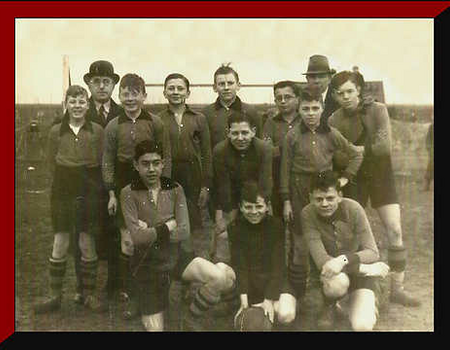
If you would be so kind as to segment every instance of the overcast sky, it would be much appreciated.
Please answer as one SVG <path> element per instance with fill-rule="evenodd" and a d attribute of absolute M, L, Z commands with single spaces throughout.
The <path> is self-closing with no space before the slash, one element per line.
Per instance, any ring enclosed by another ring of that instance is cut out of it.
<path fill-rule="evenodd" d="M 367 80 L 382 80 L 384 84 L 386 103 L 433 104 L 433 19 L 277 19 L 269 20 L 253 19 L 185 19 L 181 20 L 153 19 L 55 19 L 16 19 L 16 103 L 60 103 L 63 95 L 63 55 L 68 56 L 72 82 L 86 87 L 82 79 L 91 62 L 100 59 L 110 60 L 120 76 L 130 72 L 140 74 L 147 83 L 162 83 L 167 75 L 173 72 L 184 73 L 192 83 L 212 83 L 213 72 L 222 62 L 230 62 L 238 72 L 242 83 L 271 83 L 287 79 L 303 81 L 309 57 L 316 53 L 328 56 L 331 66 L 338 71 L 350 69 L 357 64 Z M 244 100 L 254 103 L 271 103 L 273 99 L 271 88 L 241 88 L 240 95 Z M 215 97 L 211 88 L 193 88 L 188 103 L 211 103 Z M 162 95 L 162 88 L 148 89 L 148 103 L 166 102 Z M 112 96 L 117 100 L 117 87 Z"/>

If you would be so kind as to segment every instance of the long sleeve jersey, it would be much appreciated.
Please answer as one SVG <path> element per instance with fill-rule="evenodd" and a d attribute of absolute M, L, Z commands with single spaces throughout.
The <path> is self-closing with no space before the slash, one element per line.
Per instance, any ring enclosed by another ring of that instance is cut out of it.
<path fill-rule="evenodd" d="M 237 221 L 235 225 L 231 225 L 228 230 L 229 234 L 231 258 L 232 265 L 236 273 L 238 289 L 240 294 L 248 294 L 250 285 L 257 288 L 262 295 L 267 299 L 278 300 L 286 272 L 285 261 L 285 250 L 284 227 L 280 219 L 268 215 L 258 224 L 251 224 L 244 218 L 240 217 Z"/>
<path fill-rule="evenodd" d="M 160 190 L 156 202 L 148 188 L 138 179 L 122 189 L 120 200 L 126 226 L 130 231 L 135 249 L 131 264 L 133 270 L 140 266 L 146 266 L 155 271 L 168 271 L 174 267 L 178 258 L 179 249 L 183 249 L 189 252 L 192 250 L 190 233 L 189 218 L 185 195 L 182 187 L 170 179 L 162 177 Z M 167 228 L 164 223 L 173 218 L 177 223 L 177 228 L 170 233 Z M 144 228 L 139 225 L 139 220 L 145 222 L 148 227 Z"/>
<path fill-rule="evenodd" d="M 358 273 L 360 263 L 370 264 L 379 260 L 379 252 L 367 217 L 363 207 L 357 202 L 348 198 L 343 198 L 336 211 L 331 218 L 324 218 L 318 214 L 313 204 L 308 204 L 303 210 L 301 216 L 302 229 L 309 244 L 310 253 L 319 271 L 328 260 L 343 254 L 347 256 L 349 263 L 344 270 L 349 273 Z"/>
<path fill-rule="evenodd" d="M 349 163 L 343 174 L 349 179 L 355 176 L 363 160 L 363 156 L 354 145 L 349 142 L 337 129 L 322 124 L 313 132 L 302 122 L 293 129 L 289 131 L 284 139 L 281 151 L 280 188 L 280 192 L 283 200 L 289 199 L 290 187 L 290 177 L 294 174 L 322 172 L 333 169 L 332 159 L 335 151 L 341 151 L 347 154 L 349 158 Z"/>
<path fill-rule="evenodd" d="M 144 110 L 140 114 L 134 121 L 126 115 L 124 111 L 117 117 L 110 121 L 105 128 L 104 147 L 102 166 L 103 179 L 107 190 L 114 190 L 116 186 L 116 171 L 118 162 L 131 164 L 134 156 L 135 148 L 136 144 L 144 140 L 153 140 L 162 145 L 165 165 L 163 171 L 163 175 L 167 177 L 171 177 L 171 151 L 169 134 L 160 118 L 158 116 L 151 114 Z"/>

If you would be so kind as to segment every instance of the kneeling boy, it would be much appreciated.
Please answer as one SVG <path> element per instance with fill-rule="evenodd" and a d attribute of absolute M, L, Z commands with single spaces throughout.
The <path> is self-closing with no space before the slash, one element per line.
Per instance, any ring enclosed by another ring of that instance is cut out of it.
<path fill-rule="evenodd" d="M 333 324 L 333 319 L 337 300 L 349 293 L 349 318 L 353 330 L 366 331 L 372 330 L 376 322 L 377 317 L 376 292 L 380 277 L 384 278 L 389 273 L 389 267 L 379 260 L 379 253 L 365 212 L 361 205 L 354 200 L 342 197 L 340 185 L 337 177 L 331 170 L 318 174 L 312 178 L 310 190 L 310 203 L 302 211 L 302 223 L 303 231 L 309 243 L 310 253 L 315 264 L 311 268 L 311 278 L 320 279 L 322 283 L 325 306 L 319 318 L 319 327 L 329 329 Z"/>
<path fill-rule="evenodd" d="M 185 324 L 187 330 L 200 330 L 200 318 L 209 308 L 220 300 L 220 294 L 233 287 L 235 276 L 231 268 L 223 263 L 214 264 L 200 257 L 194 257 L 190 235 L 189 219 L 185 195 L 182 187 L 168 178 L 161 176 L 164 166 L 163 152 L 160 145 L 152 141 L 143 141 L 136 146 L 133 165 L 140 176 L 121 191 L 121 205 L 126 225 L 131 234 L 135 251 L 131 261 L 131 273 L 138 285 L 139 303 L 143 323 L 147 331 L 162 331 L 164 323 L 164 311 L 168 305 L 168 295 L 171 278 L 202 283 L 190 306 Z"/>
<path fill-rule="evenodd" d="M 261 307 L 265 312 L 260 316 L 267 316 L 273 324 L 276 316 L 279 324 L 284 325 L 290 324 L 295 318 L 296 300 L 294 296 L 288 293 L 287 286 L 285 260 L 284 227 L 281 219 L 268 214 L 268 205 L 255 182 L 247 182 L 243 187 L 241 191 L 240 211 L 241 215 L 237 218 L 236 223 L 228 228 L 230 241 L 232 266 L 236 274 L 237 284 L 240 295 L 241 305 L 235 317 L 235 321 L 241 312 L 249 307 Z"/>

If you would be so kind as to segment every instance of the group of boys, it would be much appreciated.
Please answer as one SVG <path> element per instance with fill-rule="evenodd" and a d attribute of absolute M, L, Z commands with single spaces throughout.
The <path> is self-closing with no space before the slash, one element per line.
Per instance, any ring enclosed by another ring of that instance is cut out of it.
<path fill-rule="evenodd" d="M 52 216 L 55 239 L 50 264 L 51 299 L 36 305 L 35 312 L 49 312 L 60 308 L 67 250 L 56 232 L 76 230 L 79 248 L 76 256 L 77 284 L 76 302 L 96 311 L 104 311 L 115 292 L 119 292 L 121 301 L 126 305 L 124 317 L 129 318 L 139 311 L 146 331 L 164 330 L 164 313 L 169 305 L 168 293 L 171 280 L 197 282 L 201 285 L 193 296 L 184 323 L 185 330 L 204 330 L 201 318 L 221 301 L 229 312 L 235 312 L 235 326 L 243 322 L 248 309 L 260 308 L 264 317 L 281 329 L 289 329 L 296 317 L 297 301 L 304 297 L 309 279 L 320 276 L 327 307 L 322 310 L 319 321 L 323 328 L 331 328 L 329 310 L 337 308 L 336 300 L 353 291 L 349 318 L 354 330 L 371 330 L 376 322 L 376 279 L 387 275 L 390 267 L 382 263 L 364 210 L 357 202 L 342 197 L 341 188 L 356 175 L 363 157 L 359 150 L 327 123 L 327 117 L 337 108 L 328 87 L 333 72 L 325 56 L 315 55 L 310 58 L 307 73 L 308 86 L 301 92 L 295 82 L 283 81 L 273 85 L 278 114 L 263 123 L 256 110 L 236 96 L 241 84 L 237 72 L 225 64 L 215 71 L 213 88 L 219 98 L 200 113 L 186 104 L 190 91 L 189 79 L 179 73 L 170 74 L 165 80 L 163 94 L 169 103 L 157 116 L 143 109 L 147 95 L 144 80 L 136 74 L 127 74 L 120 79 L 108 61 L 93 62 L 84 79 L 91 93 L 89 100 L 83 88 L 69 88 L 66 97 L 67 113 L 61 122 L 53 126 L 49 136 L 50 158 L 57 168 L 52 189 Z M 97 224 L 100 236 L 107 237 L 108 280 L 100 300 L 96 300 L 94 291 L 98 260 L 91 230 Z M 215 221 L 210 260 L 199 257 L 191 238 L 204 236 L 205 213 L 210 213 Z M 338 151 L 348 154 L 349 163 L 339 179 L 333 171 L 333 155 Z M 81 182 L 88 176 L 89 181 L 68 193 L 63 184 L 65 177 Z M 110 97 L 118 82 L 120 107 Z M 286 231 L 290 248 L 285 252 Z M 64 133 L 71 137 L 65 143 Z M 250 316 L 247 322 L 257 322 Z"/>

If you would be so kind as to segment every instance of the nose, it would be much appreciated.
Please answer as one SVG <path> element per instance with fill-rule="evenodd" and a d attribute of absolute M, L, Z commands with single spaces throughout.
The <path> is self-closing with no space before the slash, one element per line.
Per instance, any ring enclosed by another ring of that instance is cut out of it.
<path fill-rule="evenodd" d="M 327 207 L 329 203 L 326 199 L 323 199 L 321 205 L 323 207 Z"/>
<path fill-rule="evenodd" d="M 243 138 L 243 136 L 240 132 L 237 137 L 238 140 L 242 140 Z"/>

